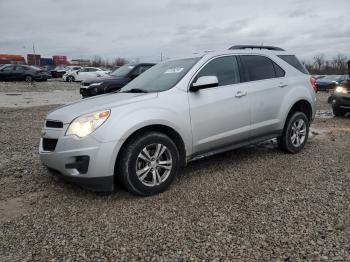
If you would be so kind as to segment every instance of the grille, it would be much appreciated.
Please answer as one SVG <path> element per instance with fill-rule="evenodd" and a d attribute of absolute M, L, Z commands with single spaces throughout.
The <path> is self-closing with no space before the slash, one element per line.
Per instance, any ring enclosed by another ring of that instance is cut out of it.
<path fill-rule="evenodd" d="M 59 121 L 57 121 L 47 120 L 46 123 L 46 127 L 55 128 L 63 128 L 63 122 Z"/>
<path fill-rule="evenodd" d="M 53 139 L 43 138 L 43 147 L 44 151 L 54 151 L 57 143 L 58 139 Z"/>

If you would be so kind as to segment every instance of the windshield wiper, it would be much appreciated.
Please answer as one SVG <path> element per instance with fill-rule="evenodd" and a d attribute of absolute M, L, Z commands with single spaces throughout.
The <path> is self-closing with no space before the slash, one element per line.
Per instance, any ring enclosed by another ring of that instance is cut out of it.
<path fill-rule="evenodd" d="M 148 91 L 144 89 L 134 88 L 132 89 L 127 90 L 123 91 L 120 91 L 120 93 L 148 93 Z"/>

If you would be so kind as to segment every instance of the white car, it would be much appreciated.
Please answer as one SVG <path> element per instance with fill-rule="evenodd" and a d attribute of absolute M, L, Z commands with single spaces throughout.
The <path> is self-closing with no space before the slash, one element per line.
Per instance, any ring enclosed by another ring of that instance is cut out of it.
<path fill-rule="evenodd" d="M 108 70 L 104 70 L 100 68 L 94 67 L 85 67 L 78 70 L 72 70 L 63 75 L 63 80 L 69 82 L 80 81 L 84 81 L 94 79 L 94 78 L 106 76 L 106 75 L 111 72 Z"/>

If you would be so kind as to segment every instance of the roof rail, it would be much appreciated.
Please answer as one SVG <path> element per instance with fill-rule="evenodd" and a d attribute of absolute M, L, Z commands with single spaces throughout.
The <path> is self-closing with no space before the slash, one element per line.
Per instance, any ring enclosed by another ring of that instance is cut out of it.
<path fill-rule="evenodd" d="M 229 48 L 229 50 L 242 49 L 264 49 L 276 51 L 285 51 L 285 50 L 279 47 L 270 46 L 256 45 L 234 45 Z"/>

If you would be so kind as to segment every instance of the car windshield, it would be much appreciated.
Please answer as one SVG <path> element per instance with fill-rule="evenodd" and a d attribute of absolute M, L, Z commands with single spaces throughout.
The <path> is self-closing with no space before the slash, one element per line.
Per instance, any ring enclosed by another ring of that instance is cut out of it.
<path fill-rule="evenodd" d="M 198 57 L 196 58 L 191 58 L 175 60 L 160 63 L 152 67 L 148 70 L 139 76 L 134 80 L 121 89 L 121 92 L 128 92 L 134 90 L 142 90 L 145 92 L 157 92 L 164 91 L 170 89 L 177 84 L 192 67 L 198 62 L 200 58 Z"/>
<path fill-rule="evenodd" d="M 125 65 L 123 66 L 122 66 L 114 71 L 110 74 L 111 76 L 120 77 L 124 77 L 136 66 L 132 65 Z"/>

